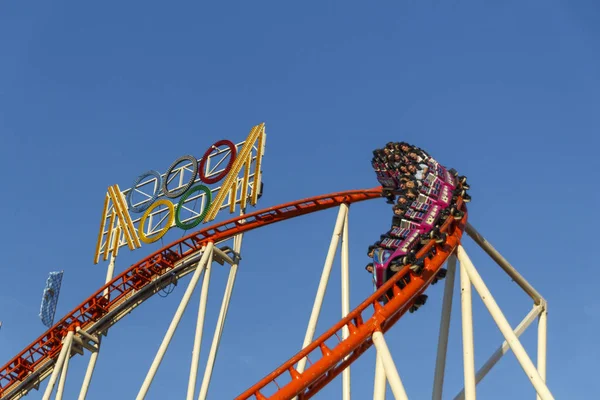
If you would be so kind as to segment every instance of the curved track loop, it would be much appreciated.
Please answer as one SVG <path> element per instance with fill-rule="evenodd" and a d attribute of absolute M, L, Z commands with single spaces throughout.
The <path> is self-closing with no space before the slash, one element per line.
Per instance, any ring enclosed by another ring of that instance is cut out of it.
<path fill-rule="evenodd" d="M 467 220 L 467 212 L 461 197 L 456 205 L 466 213 L 460 222 L 449 217 L 440 230 L 448 234 L 445 244 L 437 245 L 433 239 L 417 253 L 416 258 L 422 257 L 435 245 L 436 253 L 434 257 L 425 260 L 425 267 L 421 275 L 415 275 L 407 266 L 399 271 L 366 300 L 330 329 L 258 383 L 236 398 L 238 400 L 253 398 L 258 400 L 275 399 L 291 399 L 296 396 L 301 400 L 309 399 L 338 375 L 372 345 L 371 335 L 376 331 L 386 332 L 413 304 L 417 296 L 425 291 L 449 256 L 453 253 L 460 242 Z M 301 374 L 295 369 L 295 365 L 307 355 L 309 367 Z M 347 339 L 341 340 L 343 327 L 348 327 L 350 334 Z M 373 313 L 366 321 L 362 315 L 373 305 Z M 382 306 L 378 300 L 387 293 L 389 302 Z M 396 282 L 408 279 L 410 276 L 410 282 L 400 289 Z M 326 341 L 334 341 L 336 346 L 328 347 Z M 267 391 L 274 393 L 267 395 Z"/>
<path fill-rule="evenodd" d="M 110 324 L 102 322 L 135 296 L 149 292 L 140 302 L 153 294 L 148 288 L 200 251 L 209 242 L 219 242 L 253 229 L 314 212 L 338 206 L 344 203 L 348 204 L 381 197 L 381 186 L 373 189 L 338 192 L 309 198 L 288 203 L 243 215 L 198 231 L 166 246 L 133 265 L 102 287 L 27 347 L 0 369 L 0 398 L 5 399 L 23 395 L 30 389 L 39 385 L 40 380 L 51 372 L 62 347 L 62 340 L 68 332 L 80 327 L 90 334 L 98 334 Z M 105 289 L 109 295 L 104 294 Z"/>

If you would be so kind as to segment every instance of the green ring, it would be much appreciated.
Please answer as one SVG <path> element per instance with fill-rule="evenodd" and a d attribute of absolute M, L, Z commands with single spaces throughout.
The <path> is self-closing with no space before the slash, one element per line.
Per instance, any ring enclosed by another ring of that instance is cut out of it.
<path fill-rule="evenodd" d="M 188 230 L 193 228 L 202 222 L 210 207 L 212 200 L 212 193 L 209 188 L 204 185 L 197 185 L 188 190 L 181 198 L 177 205 L 175 213 L 175 222 L 178 227 L 184 230 Z M 207 198 L 207 202 L 201 214 L 193 220 L 187 223 L 182 223 L 180 219 L 180 212 L 182 204 L 189 198 L 191 194 L 198 191 L 202 191 L 206 194 Z"/>

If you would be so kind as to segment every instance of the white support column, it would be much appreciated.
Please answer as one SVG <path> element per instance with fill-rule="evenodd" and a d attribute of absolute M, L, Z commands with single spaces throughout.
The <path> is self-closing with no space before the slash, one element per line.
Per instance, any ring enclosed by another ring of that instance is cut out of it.
<path fill-rule="evenodd" d="M 374 391 L 373 400 L 385 400 L 386 396 L 386 378 L 383 363 L 381 357 L 377 352 L 376 357 L 375 379 L 374 382 Z"/>
<path fill-rule="evenodd" d="M 467 234 L 498 264 L 530 297 L 534 300 L 535 304 L 540 304 L 543 298 L 536 290 L 503 256 L 468 222 L 465 231 L 466 229 Z"/>
<path fill-rule="evenodd" d="M 233 291 L 239 263 L 239 259 L 231 266 L 222 303 L 213 338 L 199 395 L 199 400 L 205 400 L 207 396 L 208 391 L 213 369 L 219 346 L 227 314 L 230 301 Z M 239 234 L 234 237 L 234 251 L 238 256 L 241 252 L 241 249 L 243 234 Z"/>
<path fill-rule="evenodd" d="M 335 255 L 339 242 L 347 211 L 347 208 L 342 205 L 339 210 L 334 230 L 326 258 L 313 307 L 307 328 L 305 338 L 303 342 L 302 349 L 303 349 L 311 343 L 313 339 L 322 304 L 325 294 Z M 297 370 L 300 374 L 304 371 L 307 360 L 306 357 L 298 362 Z"/>
<path fill-rule="evenodd" d="M 73 342 L 72 339 L 68 346 L 66 354 L 62 368 L 56 395 L 55 400 L 62 400 L 65 385 L 67 376 L 71 350 Z"/>
<path fill-rule="evenodd" d="M 345 213 L 342 237 L 341 262 L 341 285 L 342 318 L 346 317 L 350 311 L 349 280 L 349 259 L 348 226 L 348 205 L 343 204 L 339 207 L 346 209 Z M 342 383 L 343 387 L 342 392 L 342 400 L 350 400 L 351 394 L 350 367 L 349 365 L 342 373 Z M 342 338 L 345 339 L 349 337 L 349 330 L 347 326 L 344 326 L 342 332 Z"/>
<path fill-rule="evenodd" d="M 488 373 L 493 367 L 510 349 L 506 339 L 502 344 L 476 373 L 476 384 L 478 384 Z M 519 337 L 531 324 L 537 317 L 541 310 L 541 306 L 534 306 L 532 310 L 527 315 L 520 323 L 514 331 L 516 336 Z M 465 397 L 464 388 L 453 400 L 464 400 Z"/>
<path fill-rule="evenodd" d="M 459 245 L 457 254 L 461 265 L 461 269 L 465 269 L 473 285 L 479 294 L 501 332 L 506 339 L 509 345 L 532 384 L 542 400 L 553 400 L 554 398 L 543 380 L 517 337 L 485 284 L 461 245 Z"/>
<path fill-rule="evenodd" d="M 213 243 L 210 241 L 204 249 L 202 257 L 197 266 L 173 318 L 171 323 L 159 348 L 156 355 L 137 396 L 135 400 L 140 400 L 144 399 L 169 345 L 171 340 L 187 306 L 199 279 L 202 274 L 204 267 L 212 254 L 213 247 Z"/>
<path fill-rule="evenodd" d="M 377 357 L 381 357 L 386 376 L 396 400 L 409 400 L 397 370 L 382 333 L 379 331 L 375 331 L 372 336 L 373 342 L 377 350 Z"/>
<path fill-rule="evenodd" d="M 53 371 L 43 396 L 42 400 L 49 400 L 55 385 L 57 379 L 60 374 L 65 361 L 65 358 L 70 356 L 71 345 L 73 340 L 74 332 L 69 330 L 63 342 L 63 345 L 60 352 Z"/>
<path fill-rule="evenodd" d="M 443 298 L 442 313 L 440 325 L 440 331 L 438 341 L 438 346 L 436 362 L 432 400 L 441 400 L 443 391 L 443 386 L 445 370 L 451 313 L 452 305 L 456 266 L 456 256 L 453 254 L 448 258 L 446 279 L 445 284 Z"/>
<path fill-rule="evenodd" d="M 460 266 L 461 298 L 463 351 L 464 380 L 466 397 L 467 400 L 474 400 L 476 397 L 476 382 L 475 377 L 473 329 L 472 312 L 472 306 L 471 283 L 468 275 L 461 259 Z"/>
<path fill-rule="evenodd" d="M 538 339 L 537 362 L 537 367 L 540 377 L 545 384 L 546 380 L 546 366 L 547 344 L 547 303 L 544 301 L 542 304 L 543 309 L 541 311 L 538 318 Z M 540 400 L 541 398 L 538 394 L 536 399 Z"/>
<path fill-rule="evenodd" d="M 97 347 L 97 351 L 91 353 L 83 383 L 79 395 L 78 400 L 85 400 L 93 374 L 95 367 L 96 362 L 99 355 L 102 337 L 98 335 Z M 113 277 L 114 273 L 115 263 L 116 259 L 115 254 L 111 252 L 109 264 L 107 268 L 107 272 L 105 280 L 105 284 L 111 281 Z M 109 293 L 108 288 L 104 290 L 104 296 L 108 297 Z M 113 237 L 113 241 L 119 238 Z M 111 242 L 111 249 L 112 247 L 112 240 Z"/>
<path fill-rule="evenodd" d="M 188 385 L 187 400 L 193 400 L 196 387 L 197 374 L 202 340 L 203 328 L 205 317 L 206 309 L 212 266 L 212 253 L 205 268 L 205 271 L 202 286 L 199 305 L 197 322 L 192 355 L 192 359 L 190 371 L 190 375 Z"/>

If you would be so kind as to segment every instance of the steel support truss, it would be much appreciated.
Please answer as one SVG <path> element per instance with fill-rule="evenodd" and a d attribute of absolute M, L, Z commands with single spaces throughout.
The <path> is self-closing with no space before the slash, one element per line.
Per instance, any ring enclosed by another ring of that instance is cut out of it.
<path fill-rule="evenodd" d="M 449 257 L 448 261 L 434 379 L 432 400 L 441 400 L 443 387 L 454 286 L 458 258 L 460 265 L 464 374 L 465 388 L 456 396 L 454 400 L 471 400 L 476 398 L 476 386 L 503 356 L 511 349 L 536 390 L 538 400 L 550 400 L 554 398 L 545 384 L 546 368 L 547 302 L 492 246 L 468 223 L 465 231 L 533 300 L 533 307 L 513 332 L 511 327 L 470 260 L 463 247 L 459 246 L 456 253 Z M 339 243 L 342 236 L 342 317 L 347 314 L 348 291 L 347 258 L 348 206 L 342 205 L 339 210 L 328 252 L 326 258 L 302 348 L 308 346 L 313 340 L 325 293 Z M 472 286 L 481 297 L 506 340 L 491 356 L 479 370 L 475 372 L 472 304 Z M 390 386 L 395 399 L 408 399 L 407 395 L 383 335 L 379 330 L 371 336 L 377 352 L 373 396 L 374 400 L 385 400 L 387 382 Z M 537 369 L 533 364 L 520 342 L 518 337 L 538 318 L 538 342 Z M 342 381 L 342 399 L 350 400 L 349 367 Z M 302 373 L 306 367 L 307 357 L 298 361 L 297 372 Z"/>
<path fill-rule="evenodd" d="M 465 231 L 533 300 L 533 307 L 517 327 L 513 330 L 481 277 L 462 246 L 458 246 L 456 254 L 449 258 L 443 299 L 443 303 L 432 397 L 433 400 L 441 400 L 442 395 L 450 319 L 457 257 L 460 263 L 460 275 L 461 293 L 464 388 L 454 399 L 459 400 L 472 400 L 476 398 L 476 386 L 505 354 L 511 349 L 536 391 L 537 399 L 546 400 L 554 399 L 546 384 L 547 303 L 544 299 L 490 243 L 468 223 Z M 475 371 L 473 330 L 471 298 L 471 287 L 475 288 L 505 339 L 501 346 L 497 349 L 477 372 Z M 533 363 L 518 338 L 537 318 L 538 320 L 537 368 Z"/>
<path fill-rule="evenodd" d="M 432 399 L 439 400 L 442 396 L 457 258 L 460 264 L 464 380 L 465 388 L 454 398 L 472 400 L 476 395 L 476 386 L 508 351 L 512 350 L 536 391 L 538 400 L 554 399 L 546 384 L 547 303 L 544 298 L 468 223 L 465 231 L 533 300 L 533 307 L 514 331 L 500 309 L 462 246 L 458 246 L 456 253 L 448 258 L 448 267 L 445 285 Z M 147 394 L 181 318 L 200 279 L 204 273 L 201 290 L 186 399 L 190 400 L 196 398 L 198 369 L 211 272 L 212 262 L 226 263 L 231 266 L 198 398 L 202 400 L 206 399 L 225 321 L 236 278 L 243 233 L 233 236 L 233 250 L 222 250 L 209 241 L 201 250 L 182 261 L 173 270 L 176 277 L 192 274 L 191 279 L 162 342 L 143 382 L 136 399 L 144 399 Z M 312 342 L 336 254 L 341 241 L 341 308 L 342 318 L 349 314 L 349 298 L 348 221 L 349 206 L 343 202 L 340 206 L 303 344 L 303 349 Z M 49 400 L 58 380 L 56 399 L 62 399 L 69 359 L 72 353 L 82 354 L 85 348 L 93 354 L 78 399 L 85 399 L 100 346 L 101 334 L 106 334 L 108 328 L 98 330 L 95 336 L 78 327 L 66 334 L 62 341 L 63 345 L 43 396 L 44 400 Z M 473 327 L 471 305 L 471 290 L 472 286 L 481 297 L 501 332 L 506 339 L 477 372 L 475 372 Z M 374 400 L 384 400 L 388 381 L 395 399 L 408 399 L 407 395 L 382 332 L 377 329 L 372 335 L 372 340 L 377 352 L 373 396 Z M 518 338 L 537 318 L 538 324 L 537 368 L 532 362 Z M 350 400 L 350 370 L 348 366 L 342 376 L 342 399 Z M 151 295 L 153 290 L 147 289 L 136 294 L 140 298 L 131 298 L 132 308 Z M 301 374 L 309 361 L 307 356 L 298 362 L 297 371 Z M 128 312 L 131 308 L 125 308 L 111 317 L 113 323 Z M 112 278 L 114 267 L 114 256 L 107 270 L 107 282 Z M 166 276 L 158 279 L 155 288 L 164 286 L 169 283 Z M 348 337 L 349 332 L 347 328 L 341 332 L 344 339 Z"/>
<path fill-rule="evenodd" d="M 302 348 L 306 347 L 313 341 L 315 331 L 336 253 L 341 239 L 341 290 L 342 318 L 350 313 L 349 300 L 349 273 L 348 250 L 348 223 L 349 207 L 345 203 L 340 206 L 322 273 Z M 372 336 L 373 342 L 377 351 L 376 375 L 374 389 L 374 400 L 385 400 L 386 380 L 388 381 L 396 399 L 404 400 L 408 398 L 391 354 L 381 331 L 375 331 Z M 342 373 L 342 400 L 350 400 L 350 367 L 348 366 Z M 302 374 L 309 358 L 305 357 L 298 362 L 297 371 Z M 342 340 L 346 339 L 349 334 L 348 328 L 344 327 L 342 331 Z"/>
<path fill-rule="evenodd" d="M 230 264 L 230 271 L 223 298 L 202 382 L 200 388 L 198 399 L 203 400 L 207 398 L 211 378 L 233 290 L 236 279 L 243 234 L 237 234 L 233 240 L 233 258 L 210 242 L 202 251 L 202 255 L 175 314 L 135 400 L 145 399 L 153 379 L 160 365 L 177 327 L 202 274 L 204 274 L 200 296 L 200 301 L 197 314 L 197 319 L 186 399 L 191 400 L 195 398 L 199 363 L 210 281 L 213 259 L 222 264 L 226 263 Z"/>
<path fill-rule="evenodd" d="M 187 395 L 187 399 L 195 399 L 198 368 L 212 264 L 214 260 L 222 265 L 226 263 L 230 265 L 230 271 L 206 367 L 200 389 L 198 399 L 206 399 L 213 370 L 237 273 L 243 234 L 239 234 L 233 237 L 233 251 L 225 251 L 217 247 L 211 242 L 189 261 L 194 263 L 192 277 L 150 368 L 142 385 L 136 399 L 145 399 L 152 382 L 192 295 L 203 273 L 204 274 L 197 317 L 197 322 L 194 340 Z M 78 399 L 84 400 L 87 394 L 100 348 L 101 337 L 89 334 L 78 327 L 75 331 L 69 331 L 63 342 L 62 348 L 45 390 L 43 400 L 49 400 L 58 379 L 58 387 L 55 399 L 62 400 L 69 360 L 72 353 L 83 354 L 83 348 L 91 351 L 91 356 Z M 107 281 L 111 280 L 114 270 L 114 256 L 107 270 Z M 189 266 L 187 273 L 191 272 Z M 102 333 L 106 334 L 107 330 Z"/>

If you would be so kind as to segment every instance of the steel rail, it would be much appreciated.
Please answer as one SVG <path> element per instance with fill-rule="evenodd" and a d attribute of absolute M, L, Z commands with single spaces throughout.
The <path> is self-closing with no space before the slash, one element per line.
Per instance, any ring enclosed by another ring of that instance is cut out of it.
<path fill-rule="evenodd" d="M 282 365 L 239 396 L 234 400 L 245 400 L 251 398 L 259 399 L 288 400 L 297 396 L 298 400 L 309 399 L 332 380 L 372 345 L 372 334 L 376 331 L 386 332 L 414 303 L 418 295 L 422 294 L 433 280 L 446 260 L 456 249 L 459 244 L 467 222 L 467 212 L 460 196 L 456 207 L 466 212 L 460 222 L 449 217 L 440 230 L 448 235 L 445 243 L 437 245 L 433 239 L 417 253 L 416 258 L 423 257 L 434 245 L 437 253 L 431 258 L 425 259 L 425 267 L 420 275 L 414 274 L 407 266 L 398 272 L 383 285 L 344 318 Z M 315 361 L 310 362 L 311 366 L 301 373 L 295 368 L 296 364 L 305 357 L 319 358 Z M 393 295 L 384 306 L 380 304 L 379 299 L 391 290 Z M 341 331 L 345 326 L 350 330 L 350 335 L 347 339 L 341 340 Z M 363 318 L 363 314 L 372 305 L 374 313 L 367 319 Z M 396 283 L 407 278 L 410 277 L 410 282 L 401 289 Z M 337 343 L 330 349 L 325 343 L 337 337 Z"/>
<path fill-rule="evenodd" d="M 64 317 L 0 369 L 0 399 L 10 399 L 22 396 L 31 388 L 39 386 L 40 380 L 50 374 L 62 347 L 62 340 L 69 331 L 79 327 L 93 333 L 100 328 L 105 329 L 109 326 L 115 311 L 125 315 L 123 304 L 138 300 L 138 305 L 149 296 L 140 294 L 137 299 L 132 297 L 137 293 L 142 292 L 148 293 L 147 286 L 155 284 L 156 280 L 170 273 L 184 261 L 198 253 L 204 244 L 211 242 L 218 243 L 239 234 L 267 225 L 338 206 L 345 203 L 349 204 L 381 197 L 381 187 L 368 189 L 339 192 L 312 197 L 283 204 L 233 218 L 190 234 L 160 249 L 136 263 L 104 285 L 72 311 Z M 85 329 L 95 326 L 94 330 Z"/>

